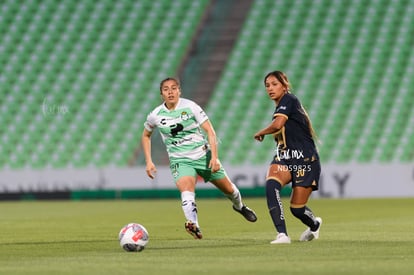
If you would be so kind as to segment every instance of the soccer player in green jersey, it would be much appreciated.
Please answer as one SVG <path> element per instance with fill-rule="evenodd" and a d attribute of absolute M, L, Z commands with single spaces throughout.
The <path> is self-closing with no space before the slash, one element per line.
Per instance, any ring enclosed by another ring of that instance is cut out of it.
<path fill-rule="evenodd" d="M 255 213 L 244 204 L 237 186 L 231 182 L 219 160 L 217 145 L 217 139 L 214 129 L 207 116 L 200 106 L 190 100 L 181 97 L 180 85 L 178 80 L 174 78 L 165 78 L 160 84 L 161 95 L 164 102 L 153 110 L 147 117 L 142 136 L 142 143 L 146 164 L 146 172 L 150 178 L 154 178 L 156 171 L 151 155 L 151 136 L 154 129 L 158 128 L 167 150 L 170 162 L 170 168 L 176 185 L 181 194 L 182 208 L 186 219 L 185 226 L 186 231 L 196 239 L 202 239 L 202 233 L 199 224 L 195 199 L 195 191 L 197 175 L 203 178 L 205 182 L 211 182 L 233 202 L 233 209 L 243 215 L 246 220 L 254 223 L 257 219 Z"/>

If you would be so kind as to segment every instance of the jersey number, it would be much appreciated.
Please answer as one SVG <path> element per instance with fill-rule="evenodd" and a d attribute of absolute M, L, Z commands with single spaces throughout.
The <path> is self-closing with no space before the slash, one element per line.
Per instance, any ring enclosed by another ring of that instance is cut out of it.
<path fill-rule="evenodd" d="M 296 173 L 296 177 L 301 177 L 305 176 L 305 169 L 298 169 Z"/>

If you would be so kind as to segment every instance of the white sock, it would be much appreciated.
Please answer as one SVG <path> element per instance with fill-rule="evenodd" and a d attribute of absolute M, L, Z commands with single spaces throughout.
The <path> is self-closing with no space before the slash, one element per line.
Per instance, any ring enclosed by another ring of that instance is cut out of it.
<path fill-rule="evenodd" d="M 197 211 L 197 207 L 195 201 L 195 193 L 193 192 L 188 191 L 184 191 L 181 193 L 182 207 L 183 211 L 186 219 L 191 221 L 193 222 L 198 226 L 199 226 L 198 222 Z"/>
<path fill-rule="evenodd" d="M 232 183 L 233 189 L 234 190 L 232 194 L 226 196 L 232 201 L 232 202 L 236 209 L 237 208 L 239 211 L 243 206 L 243 205 L 240 192 L 236 185 Z"/>

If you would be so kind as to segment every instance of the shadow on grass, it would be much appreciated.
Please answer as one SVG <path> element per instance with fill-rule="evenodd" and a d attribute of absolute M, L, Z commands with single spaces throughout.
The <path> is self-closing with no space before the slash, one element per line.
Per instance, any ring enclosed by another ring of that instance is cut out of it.
<path fill-rule="evenodd" d="M 229 239 L 225 240 L 221 239 L 204 239 L 200 240 L 192 239 L 159 239 L 155 240 L 151 240 L 151 250 L 179 249 L 200 248 L 234 247 L 239 247 L 246 246 L 246 240 L 249 246 L 256 245 L 263 245 L 263 241 L 255 241 L 243 239 Z M 92 244 L 101 243 L 99 244 L 108 243 L 115 243 L 119 242 L 115 239 L 107 240 L 100 240 L 97 239 L 93 240 L 82 240 L 50 241 L 44 241 L 10 242 L 0 243 L 0 247 L 3 246 L 15 246 L 46 245 L 48 246 L 53 245 L 57 245 L 61 246 L 65 244 Z"/>
<path fill-rule="evenodd" d="M 103 243 L 108 242 L 106 243 L 114 242 L 114 240 L 67 240 L 65 241 L 58 240 L 54 241 L 32 241 L 20 242 L 22 241 L 16 242 L 10 242 L 0 243 L 0 246 L 21 245 L 51 245 L 56 244 L 60 245 L 65 244 L 86 243 L 95 243 L 100 242 L 98 243 Z"/>
<path fill-rule="evenodd" d="M 342 249 L 350 250 L 357 248 L 372 249 L 385 248 L 404 249 L 408 247 L 414 247 L 414 241 L 394 241 L 366 240 L 320 240 L 309 242 L 301 242 L 293 239 L 291 245 L 270 245 L 269 240 L 255 239 L 204 239 L 200 240 L 192 239 L 151 239 L 150 244 L 151 250 L 178 250 L 202 248 L 219 248 L 248 247 L 256 246 L 283 247 L 287 248 L 291 247 L 295 249 L 302 246 L 302 249 L 315 249 L 319 248 Z M 13 246 L 27 246 L 34 245 L 38 246 L 47 245 L 45 246 L 56 245 L 61 246 L 67 244 L 91 245 L 102 244 L 116 244 L 119 242 L 115 239 L 95 239 L 93 240 L 70 240 L 62 241 L 58 240 L 54 241 L 46 241 L 8 242 L 0 243 L 0 247 Z"/>

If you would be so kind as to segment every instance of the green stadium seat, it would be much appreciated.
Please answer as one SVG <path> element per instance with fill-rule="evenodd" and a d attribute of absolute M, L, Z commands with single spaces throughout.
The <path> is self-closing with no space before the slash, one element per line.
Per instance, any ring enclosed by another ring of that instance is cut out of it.
<path fill-rule="evenodd" d="M 402 35 L 398 38 L 400 31 L 407 35 L 407 26 L 414 21 L 405 10 L 413 10 L 412 5 L 406 2 L 399 2 L 390 9 L 390 1 L 370 2 L 355 1 L 321 1 L 305 7 L 303 1 L 277 1 L 270 3 L 263 1 L 255 1 L 226 68 L 208 106 L 208 112 L 216 123 L 219 132 L 227 128 L 222 121 L 230 118 L 234 108 L 224 108 L 234 100 L 233 91 L 241 91 L 245 93 L 236 98 L 245 98 L 250 107 L 253 101 L 266 101 L 264 97 L 249 98 L 250 87 L 246 88 L 237 80 L 244 79 L 249 83 L 257 82 L 257 76 L 250 76 L 245 73 L 249 70 L 261 70 L 259 79 L 267 72 L 266 68 L 280 68 L 288 73 L 299 96 L 311 115 L 317 132 L 322 133 L 321 157 L 325 161 L 349 162 L 354 160 L 362 162 L 392 160 L 398 157 L 387 149 L 377 146 L 376 139 L 384 133 L 380 125 L 367 126 L 365 122 L 375 115 L 389 121 L 395 121 L 397 114 L 389 114 L 389 110 L 397 106 L 408 117 L 413 115 L 408 110 L 412 109 L 413 100 L 394 101 L 378 90 L 391 91 L 395 93 L 409 91 L 413 84 L 410 77 L 403 77 L 408 64 L 414 64 L 411 60 L 403 57 L 410 56 L 411 48 L 405 39 L 410 36 Z M 271 150 L 271 145 L 266 145 L 259 148 L 249 146 L 244 155 L 262 163 Z M 266 117 L 272 112 L 269 103 L 255 104 L 263 107 L 254 116 L 248 113 L 248 117 L 238 116 L 239 120 L 246 120 L 267 123 Z M 233 146 L 224 147 L 223 160 L 232 163 L 239 160 L 232 151 L 240 145 L 239 141 L 233 141 Z M 390 141 L 398 147 L 398 141 L 403 133 L 395 128 L 405 129 L 408 124 L 403 122 L 393 128 L 397 138 Z M 288 14 L 280 15 L 279 5 L 296 7 Z M 269 40 L 276 26 L 280 31 L 276 35 L 284 39 Z M 352 126 L 350 131 L 342 130 L 345 125 Z M 365 145 L 360 147 L 359 140 L 366 140 Z M 270 46 L 274 54 L 268 55 Z M 246 107 L 241 99 L 240 106 Z M 267 38 L 263 41 L 261 33 Z M 386 74 L 383 68 L 389 68 Z M 258 28 L 266 31 L 257 32 Z M 381 120 L 381 125 L 387 123 Z M 220 103 L 215 102 L 219 97 Z M 405 24 L 401 24 L 402 18 Z M 371 48 L 375 44 L 377 48 Z"/>
<path fill-rule="evenodd" d="M 210 1 L 164 1 L 155 3 L 149 0 L 135 1 L 47 1 L 40 4 L 34 1 L 21 2 L 8 0 L 0 3 L 0 83 L 0 122 L 4 130 L 0 132 L 3 142 L 0 151 L 15 155 L 10 159 L 0 158 L 0 167 L 46 167 L 127 165 L 139 140 L 146 113 L 159 103 L 158 82 L 160 78 L 176 74 L 198 25 Z M 257 164 L 267 163 L 274 149 L 274 143 L 269 140 L 258 146 L 251 137 L 254 128 L 269 123 L 274 106 L 267 98 L 261 79 L 268 70 L 281 69 L 287 72 L 299 97 L 311 116 L 314 126 L 323 142 L 320 146 L 321 159 L 328 162 L 413 161 L 413 150 L 402 150 L 414 146 L 412 139 L 403 137 L 412 135 L 414 93 L 412 93 L 414 60 L 411 39 L 414 5 L 409 1 L 358 1 L 324 0 L 312 2 L 296 0 L 259 1 L 254 1 L 225 68 L 207 106 L 207 111 L 222 142 L 220 146 L 222 161 L 234 164 L 252 163 Z M 46 117 L 42 112 L 42 104 L 46 98 L 49 104 L 63 104 L 69 107 L 71 114 Z M 63 148 L 55 158 L 56 148 Z M 391 125 L 389 130 L 384 129 L 383 125 Z M 391 90 L 394 100 L 389 96 Z"/>
<path fill-rule="evenodd" d="M 1 166 L 6 165 L 15 168 L 23 167 L 27 165 L 38 168 L 49 166 L 62 167 L 69 165 L 80 167 L 91 164 L 106 165 L 116 162 L 126 166 L 130 157 L 125 157 L 140 140 L 121 134 L 131 127 L 131 121 L 141 126 L 145 117 L 141 115 L 140 104 L 148 105 L 147 109 L 152 108 L 156 98 L 152 97 L 147 101 L 147 92 L 154 80 L 147 76 L 159 69 L 153 64 L 162 64 L 165 59 L 165 43 L 159 43 L 162 38 L 157 30 L 162 22 L 167 26 L 173 26 L 184 33 L 178 33 L 180 40 L 175 46 L 175 50 L 183 52 L 175 56 L 168 56 L 177 61 L 168 62 L 163 71 L 156 72 L 164 75 L 178 68 L 179 60 L 197 26 L 184 23 L 187 18 L 199 19 L 208 1 L 196 2 L 188 1 L 175 5 L 167 1 L 159 5 L 153 5 L 152 1 L 97 2 L 84 0 L 76 2 L 44 2 L 40 7 L 33 2 L 25 2 L 25 9 L 14 1 L 2 2 L 0 6 L 7 5 L 7 14 L 0 9 L 2 21 L 0 28 L 4 55 L 0 53 L 0 73 L 6 81 L 1 85 L 0 95 L 6 95 L 5 91 L 13 91 L 13 105 L 4 97 L 0 98 L 1 107 L 7 106 L 7 113 L 1 117 L 1 122 L 13 131 L 1 132 L 1 137 L 9 140 L 1 148 L 22 148 L 10 163 L 1 162 Z M 103 126 L 114 117 L 119 117 L 120 129 L 121 133 L 117 133 L 115 141 L 106 140 L 110 145 L 99 147 L 94 145 L 108 129 Z M 68 105 L 71 113 L 58 119 L 52 116 L 46 118 L 42 111 L 42 105 L 46 97 L 50 105 L 63 104 Z M 126 97 L 135 82 L 135 72 L 142 70 L 141 63 L 146 58 L 149 70 L 133 89 L 138 92 L 137 101 L 125 107 Z M 108 113 L 101 121 L 96 115 L 105 103 L 103 95 L 114 90 L 119 94 L 109 106 Z M 129 141 L 120 159 L 114 160 L 109 156 L 120 150 L 119 145 L 125 140 Z M 141 26 L 143 22 L 148 22 L 145 32 L 146 39 L 138 39 L 137 27 Z M 77 151 L 77 146 L 84 144 L 86 153 L 74 160 L 71 151 Z M 98 123 L 96 130 L 91 131 L 91 138 L 84 143 L 85 134 L 94 123 Z M 56 146 L 63 146 L 58 157 L 50 158 Z M 31 132 L 31 140 L 25 140 L 21 138 L 29 127 Z M 63 135 L 74 137 L 63 144 L 60 140 Z M 18 126 L 10 128 L 15 122 L 16 114 L 20 114 Z M 128 115 L 121 116 L 123 110 L 120 105 L 129 111 Z M 167 31 L 162 37 L 172 38 Z M 21 20 L 14 20 L 19 12 Z M 99 148 L 105 148 L 105 154 L 101 153 Z M 142 41 L 149 42 L 141 48 Z M 127 62 L 131 64 L 129 68 L 123 65 Z M 33 100 L 26 100 L 29 93 Z M 156 83 L 151 88 L 156 92 Z M 86 108 L 81 108 L 82 104 L 87 104 Z M 136 56 L 129 59 L 131 53 Z M 141 118 L 137 122 L 134 117 Z M 17 55 L 16 49 L 21 49 Z"/>

